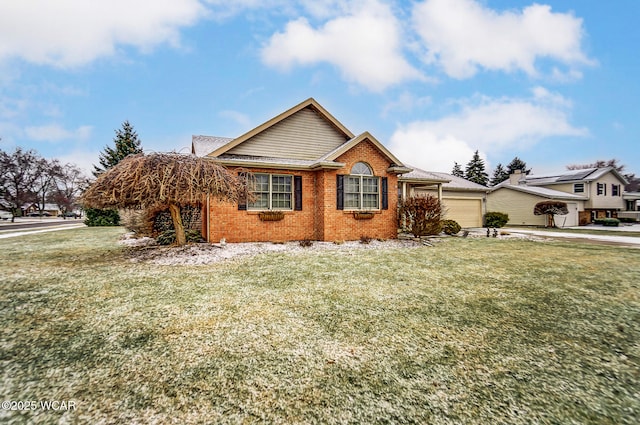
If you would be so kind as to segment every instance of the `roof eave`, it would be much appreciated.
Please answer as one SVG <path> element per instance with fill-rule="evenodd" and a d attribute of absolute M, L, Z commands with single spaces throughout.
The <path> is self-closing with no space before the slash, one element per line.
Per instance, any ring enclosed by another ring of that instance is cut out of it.
<path fill-rule="evenodd" d="M 392 164 L 387 170 L 388 173 L 399 174 L 404 174 L 409 173 L 413 171 L 413 170 L 414 169 L 403 166 L 395 164 Z"/>
<path fill-rule="evenodd" d="M 460 187 L 454 187 L 446 186 L 446 183 L 443 187 L 443 189 L 447 191 L 458 192 L 472 192 L 485 193 L 485 194 L 490 192 L 490 188 L 483 188 L 485 189 L 478 188 L 472 187 L 474 188 L 468 187 L 470 188 Z"/>
<path fill-rule="evenodd" d="M 304 170 L 309 170 L 313 171 L 321 169 L 339 169 L 345 167 L 346 164 L 337 162 L 318 162 L 311 164 L 299 164 L 271 161 L 264 161 L 242 160 L 207 157 L 210 159 L 215 161 L 221 165 L 226 166 L 234 166 L 250 168 L 264 168 L 286 170 L 295 170 L 299 171 Z"/>
<path fill-rule="evenodd" d="M 310 166 L 309 168 L 313 170 L 322 169 L 338 169 L 342 168 L 346 166 L 346 164 L 344 163 L 329 161 L 320 161 Z"/>
<path fill-rule="evenodd" d="M 269 161 L 262 162 L 247 160 L 225 160 L 225 159 L 209 157 L 211 159 L 224 166 L 231 166 L 251 168 L 266 168 L 270 169 L 293 170 L 307 170 L 311 168 L 309 165 L 295 164 L 282 163 L 276 162 L 267 162 Z"/>
<path fill-rule="evenodd" d="M 450 182 L 450 180 L 439 179 L 435 178 L 434 179 L 420 178 L 408 178 L 403 176 L 399 176 L 398 180 L 401 182 L 405 183 L 426 184 L 444 184 Z"/>
<path fill-rule="evenodd" d="M 556 190 L 557 194 L 549 194 L 539 193 L 532 191 L 526 189 L 527 186 L 505 185 L 506 186 L 496 187 L 491 189 L 490 192 L 493 192 L 499 189 L 509 189 L 514 190 L 531 195 L 545 198 L 550 199 L 573 200 L 578 201 L 587 201 L 590 199 L 587 197 L 582 197 L 569 194 L 562 192 Z"/>

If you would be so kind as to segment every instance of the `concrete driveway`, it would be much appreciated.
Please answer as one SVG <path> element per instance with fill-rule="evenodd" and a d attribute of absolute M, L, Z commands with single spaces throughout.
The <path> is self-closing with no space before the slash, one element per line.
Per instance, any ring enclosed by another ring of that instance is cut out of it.
<path fill-rule="evenodd" d="M 640 224 L 626 224 L 616 228 L 592 225 L 569 228 L 570 229 L 588 230 L 591 233 L 582 233 L 564 232 L 555 230 L 535 229 L 526 229 L 506 227 L 500 230 L 506 231 L 511 233 L 526 234 L 552 239 L 571 240 L 586 242 L 597 243 L 609 245 L 626 246 L 640 248 L 640 237 L 634 236 L 625 236 L 625 232 L 636 232 L 640 233 Z M 614 231 L 620 235 L 598 234 L 604 231 Z"/>

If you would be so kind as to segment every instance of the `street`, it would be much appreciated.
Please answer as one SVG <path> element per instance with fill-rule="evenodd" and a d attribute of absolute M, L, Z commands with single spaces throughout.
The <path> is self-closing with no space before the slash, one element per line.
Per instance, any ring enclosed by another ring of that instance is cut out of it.
<path fill-rule="evenodd" d="M 34 233 L 38 233 L 65 229 L 84 226 L 84 219 L 49 217 L 36 218 L 28 217 L 16 217 L 14 224 L 9 220 L 4 220 L 0 221 L 0 239 Z"/>

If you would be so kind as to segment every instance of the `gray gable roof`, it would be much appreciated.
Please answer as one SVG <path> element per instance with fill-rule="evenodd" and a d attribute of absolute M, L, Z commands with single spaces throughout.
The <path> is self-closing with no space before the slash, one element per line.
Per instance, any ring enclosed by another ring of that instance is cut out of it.
<path fill-rule="evenodd" d="M 409 173 L 404 174 L 399 177 L 399 181 L 414 182 L 419 182 L 423 180 L 426 182 L 441 182 L 443 189 L 455 191 L 466 191 L 489 192 L 489 188 L 470 181 L 463 178 L 457 177 L 447 173 L 427 171 L 408 165 L 406 165 L 414 170 Z"/>
<path fill-rule="evenodd" d="M 447 190 L 460 190 L 469 191 L 488 192 L 490 189 L 487 187 L 468 180 L 463 178 L 459 177 L 446 173 L 436 172 L 431 173 L 444 178 L 451 180 L 447 183 L 443 184 L 443 188 Z"/>
<path fill-rule="evenodd" d="M 502 183 L 491 189 L 492 192 L 501 189 L 508 189 L 530 194 L 550 199 L 579 200 L 587 200 L 587 197 L 577 195 L 569 193 L 537 186 L 516 185 L 504 184 Z"/>
<path fill-rule="evenodd" d="M 192 135 L 192 154 L 201 157 L 205 156 L 212 152 L 229 143 L 234 139 L 232 138 L 198 135 Z"/>
<path fill-rule="evenodd" d="M 530 175 L 524 176 L 527 185 L 549 185 L 576 182 L 589 182 L 597 180 L 608 173 L 614 174 L 619 180 L 625 184 L 628 183 L 625 177 L 620 174 L 614 167 L 603 167 L 601 168 L 595 168 L 571 170 L 561 173 L 549 175 Z"/>
<path fill-rule="evenodd" d="M 422 181 L 429 182 L 438 182 L 445 183 L 450 181 L 450 179 L 436 174 L 432 172 L 423 170 L 409 165 L 406 166 L 412 169 L 412 171 L 408 173 L 402 174 L 399 178 L 400 181 L 413 182 L 418 182 Z"/>

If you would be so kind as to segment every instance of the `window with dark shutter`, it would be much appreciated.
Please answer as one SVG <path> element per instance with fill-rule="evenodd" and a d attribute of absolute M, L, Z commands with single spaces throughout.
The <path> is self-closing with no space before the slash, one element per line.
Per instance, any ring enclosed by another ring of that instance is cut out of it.
<path fill-rule="evenodd" d="M 303 193 L 302 186 L 302 176 L 294 176 L 294 210 L 299 211 L 303 210 L 302 209 L 302 195 L 303 197 L 302 191 Z"/>
<path fill-rule="evenodd" d="M 388 178 L 384 176 L 381 180 L 381 193 L 382 197 L 381 201 L 383 210 L 387 210 L 389 208 L 388 201 Z"/>
<path fill-rule="evenodd" d="M 250 189 L 254 199 L 249 204 L 247 209 L 260 211 L 271 210 L 293 210 L 293 176 L 289 175 L 281 175 L 256 173 L 252 175 L 252 180 Z"/>
<path fill-rule="evenodd" d="M 344 208 L 344 175 L 337 175 L 337 209 L 339 210 L 343 210 Z"/>
<path fill-rule="evenodd" d="M 247 209 L 247 200 L 246 193 L 242 195 L 238 201 L 238 210 L 242 211 L 246 211 Z M 247 178 L 247 173 L 243 172 L 242 172 L 238 174 L 238 175 L 241 180 L 246 180 Z"/>

